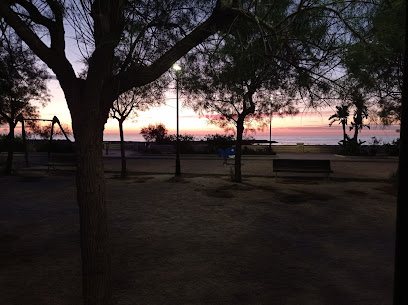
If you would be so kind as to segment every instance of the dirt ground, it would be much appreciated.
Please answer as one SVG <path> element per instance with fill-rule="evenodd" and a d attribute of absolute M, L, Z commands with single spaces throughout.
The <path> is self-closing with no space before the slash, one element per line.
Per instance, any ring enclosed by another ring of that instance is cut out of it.
<path fill-rule="evenodd" d="M 341 159 L 333 157 L 332 167 L 334 171 L 331 180 L 325 180 L 321 176 L 273 177 L 270 159 L 244 159 L 244 183 L 237 184 L 230 181 L 231 166 L 223 166 L 221 160 L 192 158 L 182 161 L 183 178 L 173 178 L 174 159 L 130 159 L 128 165 L 133 174 L 126 180 L 118 179 L 119 159 L 107 158 L 105 162 L 115 304 L 252 304 L 323 305 L 348 304 L 369 305 L 392 304 L 392 289 L 395 222 L 395 187 L 388 179 L 398 166 L 395 160 Z M 31 169 L 10 177 L 0 176 L 0 304 L 81 304 L 81 280 L 78 213 L 73 172 L 68 170 L 47 171 Z"/>

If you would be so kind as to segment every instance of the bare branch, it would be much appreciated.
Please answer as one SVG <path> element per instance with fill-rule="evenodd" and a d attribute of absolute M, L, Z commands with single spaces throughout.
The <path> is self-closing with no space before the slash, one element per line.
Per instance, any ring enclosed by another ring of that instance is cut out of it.
<path fill-rule="evenodd" d="M 57 76 L 61 83 L 74 85 L 75 80 L 76 78 L 74 70 L 64 54 L 58 51 L 65 46 L 58 45 L 53 48 L 47 47 L 43 41 L 38 36 L 11 8 L 8 3 L 2 1 L 0 4 L 0 14 L 10 26 L 12 26 L 15 31 L 26 44 L 33 50 L 36 55 L 52 69 Z M 57 39 L 55 35 L 51 35 L 52 43 L 57 43 L 56 39 L 64 41 L 60 36 L 62 34 L 60 30 L 55 30 L 54 23 L 50 24 L 49 31 L 59 35 Z"/>

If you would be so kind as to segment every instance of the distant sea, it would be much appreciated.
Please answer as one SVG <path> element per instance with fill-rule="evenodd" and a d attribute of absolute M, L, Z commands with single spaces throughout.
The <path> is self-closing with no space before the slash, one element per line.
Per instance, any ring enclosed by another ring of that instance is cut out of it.
<path fill-rule="evenodd" d="M 307 136 L 301 135 L 297 136 L 293 135 L 272 135 L 272 140 L 278 142 L 278 143 L 272 145 L 295 145 L 298 143 L 303 143 L 306 145 L 338 145 L 338 141 L 342 140 L 341 134 L 339 136 L 329 135 L 311 135 Z M 395 132 L 382 133 L 379 130 L 378 134 L 374 134 L 366 135 L 362 134 L 359 136 L 359 140 L 366 141 L 365 145 L 369 145 L 373 143 L 372 137 L 375 136 L 378 141 L 379 139 L 381 144 L 390 143 L 398 138 L 399 138 L 399 134 Z M 144 138 L 139 134 L 125 133 L 125 141 L 139 141 L 143 142 Z M 120 141 L 119 135 L 115 134 L 104 134 L 104 141 Z M 251 136 L 257 140 L 269 140 L 269 135 L 253 135 Z M 200 140 L 204 138 L 203 136 L 195 136 L 196 140 Z"/>
<path fill-rule="evenodd" d="M 288 135 L 281 132 L 272 133 L 272 140 L 278 142 L 273 145 L 296 145 L 296 143 L 303 143 L 306 145 L 338 145 L 338 143 L 342 138 L 342 131 L 339 129 L 333 131 L 329 129 L 329 132 L 320 132 L 307 132 L 301 131 L 298 135 L 294 132 Z M 373 143 L 372 137 L 376 137 L 376 139 L 380 141 L 380 144 L 390 143 L 399 138 L 399 133 L 395 132 L 395 129 L 373 129 L 369 130 L 365 129 L 359 135 L 359 139 L 365 141 L 364 145 L 369 145 Z M 125 130 L 125 141 L 132 141 L 145 142 L 144 138 L 138 132 Z M 113 132 L 104 132 L 104 141 L 120 141 L 119 133 Z M 257 140 L 269 140 L 269 133 L 267 134 L 249 134 L 248 136 L 252 137 Z M 7 127 L 2 130 L 0 128 L 0 134 L 6 134 L 8 131 Z M 195 140 L 200 140 L 205 138 L 201 135 L 195 135 Z M 64 139 L 62 136 L 55 136 L 56 139 Z M 16 131 L 16 135 L 19 135 L 19 131 Z M 221 130 L 220 134 L 222 134 Z"/>

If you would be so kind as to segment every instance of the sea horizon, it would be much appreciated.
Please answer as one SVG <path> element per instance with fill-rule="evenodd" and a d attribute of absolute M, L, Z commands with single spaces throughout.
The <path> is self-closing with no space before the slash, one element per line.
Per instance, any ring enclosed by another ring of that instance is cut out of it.
<path fill-rule="evenodd" d="M 277 141 L 272 145 L 295 145 L 298 143 L 302 143 L 305 145 L 339 145 L 339 141 L 342 140 L 342 136 L 326 135 L 279 135 L 272 135 L 272 141 Z M 371 145 L 374 141 L 373 136 L 381 143 L 378 144 L 384 144 L 391 143 L 395 140 L 399 138 L 399 134 L 395 133 L 382 134 L 374 135 L 359 135 L 358 140 L 365 141 L 364 145 Z M 140 134 L 132 133 L 124 134 L 124 140 L 128 142 L 145 142 L 145 139 Z M 120 141 L 119 134 L 114 134 L 110 133 L 104 135 L 103 141 Z M 249 135 L 256 140 L 265 140 L 269 141 L 269 135 Z M 204 140 L 205 136 L 198 135 L 198 136 L 193 135 L 197 141 Z"/>
<path fill-rule="evenodd" d="M 290 130 L 290 128 L 280 128 L 272 132 L 271 140 L 277 142 L 272 145 L 295 145 L 298 143 L 302 143 L 305 145 L 338 145 L 342 138 L 342 132 L 340 129 L 314 128 L 299 128 L 298 132 Z M 369 130 L 364 130 L 359 134 L 358 139 L 365 142 L 363 145 L 371 145 L 374 141 L 373 136 L 379 141 L 379 144 L 385 144 L 390 143 L 399 138 L 399 132 L 395 132 L 396 128 L 392 129 L 387 129 L 373 128 Z M 146 142 L 140 132 L 140 131 L 134 130 L 124 131 L 124 140 L 128 142 Z M 111 130 L 105 130 L 103 137 L 103 141 L 120 141 L 119 132 Z M 256 140 L 270 140 L 269 133 L 262 132 L 264 133 L 249 133 L 243 138 L 252 138 Z M 188 134 L 194 136 L 194 140 L 199 141 L 205 139 L 206 135 L 202 130 L 198 132 L 181 132 L 180 135 Z M 224 135 L 228 133 L 222 131 L 216 132 L 209 130 L 208 134 L 212 135 L 217 134 Z M 63 135 L 54 135 L 54 139 L 64 139 Z M 16 132 L 16 136 L 21 136 L 21 131 L 17 129 Z M 0 131 L 0 134 L 6 134 L 6 127 L 4 130 Z M 176 134 L 170 130 L 169 135 Z M 68 137 L 74 141 L 72 135 Z M 40 139 L 39 137 L 35 136 L 34 139 Z M 353 136 L 350 132 L 349 137 Z"/>

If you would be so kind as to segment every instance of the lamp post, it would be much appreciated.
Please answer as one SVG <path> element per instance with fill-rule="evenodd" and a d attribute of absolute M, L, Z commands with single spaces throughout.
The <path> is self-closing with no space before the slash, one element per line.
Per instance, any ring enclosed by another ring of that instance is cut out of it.
<path fill-rule="evenodd" d="M 272 144 L 271 135 L 271 131 L 272 115 L 272 110 L 270 111 L 270 115 L 269 130 L 269 150 L 271 153 L 272 149 L 271 144 Z"/>
<path fill-rule="evenodd" d="M 180 162 L 180 154 L 179 133 L 179 71 L 181 70 L 181 66 L 179 64 L 175 63 L 172 68 L 175 70 L 176 78 L 176 110 L 177 114 L 176 115 L 177 126 L 176 137 L 176 167 L 175 176 L 179 176 L 181 175 Z"/>

